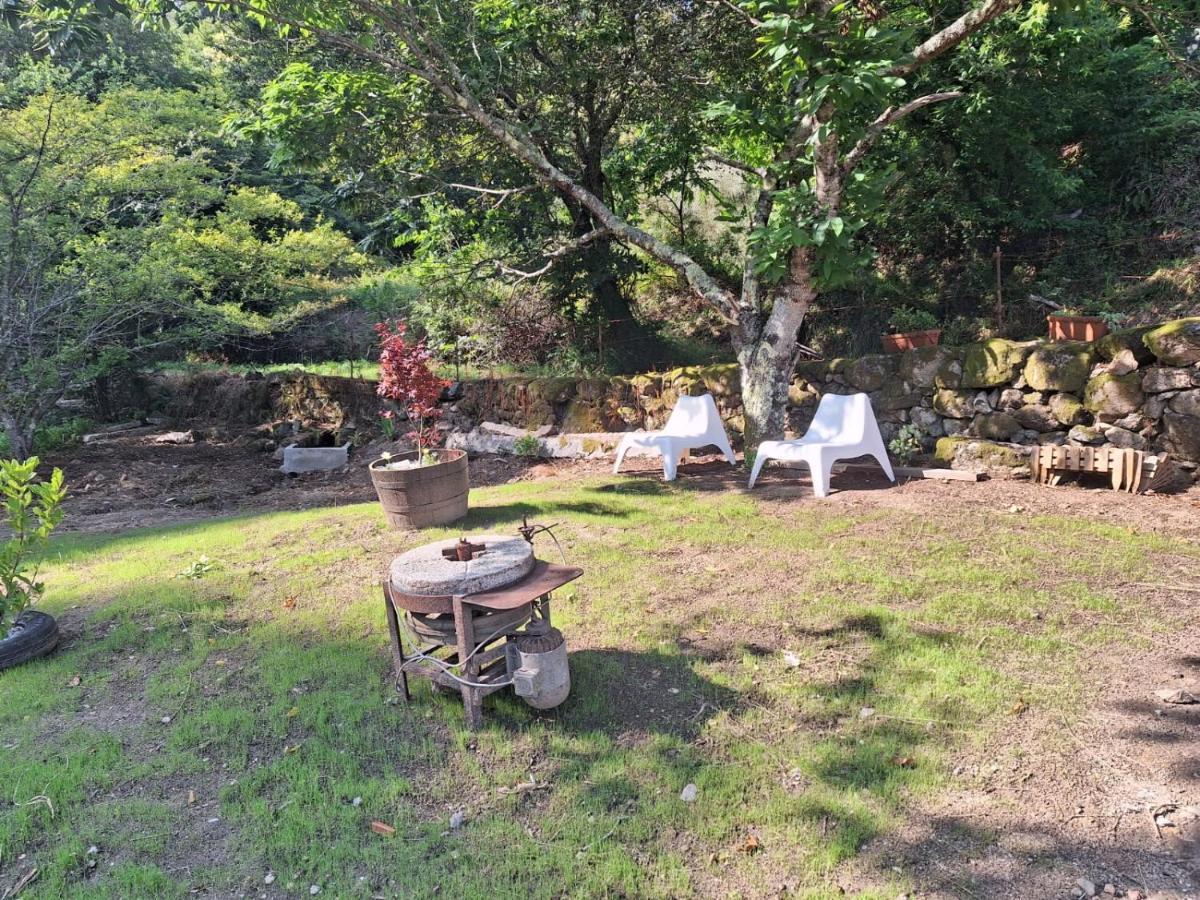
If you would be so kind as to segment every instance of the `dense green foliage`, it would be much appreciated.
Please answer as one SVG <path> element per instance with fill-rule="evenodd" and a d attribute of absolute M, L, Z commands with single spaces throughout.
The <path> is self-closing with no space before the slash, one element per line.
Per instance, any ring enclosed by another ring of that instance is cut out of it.
<path fill-rule="evenodd" d="M 699 303 L 679 272 L 604 231 L 595 210 L 538 179 L 421 77 L 394 72 L 377 60 L 405 52 L 368 6 L 267 3 L 249 20 L 217 4 L 182 6 L 161 29 L 157 4 L 23 2 L 5 8 L 11 30 L 0 29 L 0 145 L 6 291 L 57 311 L 34 353 L 6 354 L 0 398 L 11 439 L 29 452 L 32 430 L 59 398 L 116 369 L 187 354 L 257 361 L 370 355 L 371 323 L 401 313 L 453 362 L 567 369 L 649 366 L 726 353 L 731 334 L 714 309 Z M 630 223 L 685 252 L 727 290 L 737 291 L 747 243 L 766 299 L 779 290 L 797 247 L 810 253 L 816 291 L 800 339 L 826 352 L 869 351 L 899 305 L 934 315 L 950 340 L 1040 333 L 1045 308 L 1026 297 L 1146 318 L 1166 296 L 1173 313 L 1186 311 L 1196 279 L 1169 274 L 1191 256 L 1200 222 L 1194 35 L 1186 29 L 1187 5 L 1025 4 L 925 67 L 897 75 L 896 60 L 971 4 L 953 2 L 891 10 L 865 3 L 818 8 L 783 0 L 687 5 L 627 0 L 488 2 L 461 3 L 454 16 L 437 19 L 428 3 L 407 4 L 492 112 L 512 120 L 545 158 Z M 961 91 L 965 95 L 906 116 L 878 135 L 832 207 L 820 197 L 815 148 L 835 131 L 843 153 L 870 132 L 879 109 L 915 95 Z M 314 33 L 274 27 L 289 10 L 351 43 L 321 42 Z M 795 124 L 807 115 L 820 123 L 799 153 L 781 155 Z M 776 187 L 767 218 L 751 220 L 766 164 Z M 1003 304 L 996 305 L 996 247 Z"/>

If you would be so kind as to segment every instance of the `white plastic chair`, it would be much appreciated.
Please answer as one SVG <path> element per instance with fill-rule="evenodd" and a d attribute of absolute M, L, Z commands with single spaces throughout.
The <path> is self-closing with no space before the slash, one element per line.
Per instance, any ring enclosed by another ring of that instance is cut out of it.
<path fill-rule="evenodd" d="M 633 432 L 625 434 L 618 447 L 613 473 L 617 473 L 627 452 L 632 449 L 652 450 L 662 454 L 665 481 L 675 481 L 678 462 L 687 456 L 690 449 L 711 445 L 718 447 L 732 465 L 736 465 L 736 459 L 723 426 L 713 397 L 708 393 L 698 396 L 681 396 L 663 429 L 651 432 Z"/>
<path fill-rule="evenodd" d="M 870 455 L 880 464 L 890 481 L 896 481 L 879 428 L 867 394 L 859 393 L 848 395 L 825 394 L 821 399 L 812 423 L 804 436 L 797 440 L 764 442 L 759 446 L 748 485 L 753 487 L 764 464 L 770 459 L 805 462 L 810 469 L 815 496 L 827 497 L 832 466 L 836 461 Z"/>

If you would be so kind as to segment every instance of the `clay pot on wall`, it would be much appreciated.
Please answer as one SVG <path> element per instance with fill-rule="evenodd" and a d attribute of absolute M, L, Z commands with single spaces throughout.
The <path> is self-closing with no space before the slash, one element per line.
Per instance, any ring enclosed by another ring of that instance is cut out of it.
<path fill-rule="evenodd" d="M 932 329 L 928 330 L 881 335 L 882 350 L 886 353 L 900 353 L 907 350 L 925 347 L 937 346 L 940 341 L 941 329 Z"/>
<path fill-rule="evenodd" d="M 1078 342 L 1094 342 L 1105 336 L 1109 330 L 1108 326 L 1102 318 L 1093 316 L 1057 315 L 1049 315 L 1047 319 L 1049 327 L 1049 339 L 1053 342 L 1073 341 Z"/>
<path fill-rule="evenodd" d="M 389 459 L 381 458 L 372 462 L 369 467 L 371 477 L 389 524 L 398 529 L 411 530 L 447 524 L 464 517 L 468 510 L 469 485 L 467 455 L 463 450 L 444 449 L 428 451 L 438 461 L 432 465 L 415 466 L 410 468 L 391 468 L 394 464 L 417 460 L 417 451 L 394 455 Z"/>

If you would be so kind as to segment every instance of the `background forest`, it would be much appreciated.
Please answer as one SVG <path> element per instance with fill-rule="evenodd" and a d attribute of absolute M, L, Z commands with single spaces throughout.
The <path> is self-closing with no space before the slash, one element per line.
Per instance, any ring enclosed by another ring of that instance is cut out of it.
<path fill-rule="evenodd" d="M 386 79 L 310 38 L 195 10 L 173 16 L 170 28 L 148 28 L 104 4 L 52 31 L 32 26 L 16 4 L 0 34 L 0 235 L 5 289 L 40 284 L 54 322 L 53 351 L 33 360 L 19 353 L 21 323 L 8 322 L 0 362 L 2 408 L 40 422 L 63 395 L 99 383 L 125 370 L 159 364 L 310 364 L 359 360 L 372 354 L 374 322 L 403 317 L 458 371 L 634 371 L 730 357 L 727 326 L 672 270 L 603 235 L 564 253 L 550 249 L 591 229 L 590 215 L 540 184 L 456 118 L 437 112 L 420 85 Z M 1069 9 L 1034 3 L 1000 19 L 920 76 L 922 84 L 969 83 L 967 96 L 896 123 L 875 149 L 882 193 L 855 240 L 870 251 L 848 276 L 829 281 L 804 320 L 799 342 L 809 351 L 826 356 L 874 351 L 896 314 L 940 324 L 944 343 L 1041 335 L 1047 310 L 1064 305 L 1130 324 L 1194 313 L 1200 268 L 1200 119 L 1195 71 L 1200 58 L 1190 9 L 1089 4 Z M 698 15 L 672 23 L 667 37 L 643 28 L 627 33 L 637 2 L 582 0 L 541 8 L 532 64 L 519 74 L 521 90 L 540 99 L 538 147 L 629 221 L 682 247 L 725 285 L 738 282 L 742 236 L 729 227 L 731 198 L 746 192 L 743 172 L 718 156 L 697 165 L 714 132 L 737 137 L 739 109 L 713 103 L 712 84 L 737 78 L 757 50 L 730 35 L 728 19 Z"/>

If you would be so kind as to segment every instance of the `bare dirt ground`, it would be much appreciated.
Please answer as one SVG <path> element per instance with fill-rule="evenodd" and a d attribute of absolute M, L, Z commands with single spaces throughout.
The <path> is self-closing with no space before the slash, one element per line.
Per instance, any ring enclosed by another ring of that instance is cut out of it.
<path fill-rule="evenodd" d="M 1086 676 L 1103 688 L 1101 701 L 1066 722 L 1022 715 L 996 745 L 961 751 L 949 790 L 913 810 L 902 829 L 868 846 L 844 878 L 847 894 L 872 883 L 871 872 L 900 869 L 921 887 L 916 896 L 934 898 L 1041 898 L 1104 895 L 1160 900 L 1200 897 L 1200 704 L 1165 704 L 1155 692 L 1178 688 L 1200 697 L 1200 571 L 1191 571 L 1194 560 L 1180 559 L 1176 570 L 1164 570 L 1149 591 L 1168 619 L 1186 626 L 1141 642 L 1142 649 L 1097 655 Z M 146 438 L 123 438 L 48 456 L 46 463 L 67 468 L 72 488 L 64 530 L 105 531 L 186 521 L 238 512 L 284 510 L 367 502 L 375 498 L 364 463 L 374 455 L 366 448 L 344 471 L 285 477 L 271 455 L 245 444 L 201 441 L 190 445 L 156 445 Z M 860 514 L 892 509 L 942 518 L 978 510 L 1000 510 L 1029 515 L 1078 516 L 1144 532 L 1200 541 L 1200 487 L 1183 478 L 1173 492 L 1135 496 L 1073 484 L 1052 488 L 1020 481 L 910 481 L 893 488 L 880 474 L 856 473 L 836 476 L 829 503 Z M 610 463 L 483 457 L 471 460 L 472 487 L 534 479 L 574 479 L 608 472 Z M 793 516 L 814 500 L 808 479 L 796 470 L 770 469 L 754 492 L 771 512 Z M 744 472 L 707 456 L 680 468 L 681 484 L 702 490 L 744 491 Z M 660 470 L 646 459 L 628 463 L 629 474 L 650 475 Z"/>

